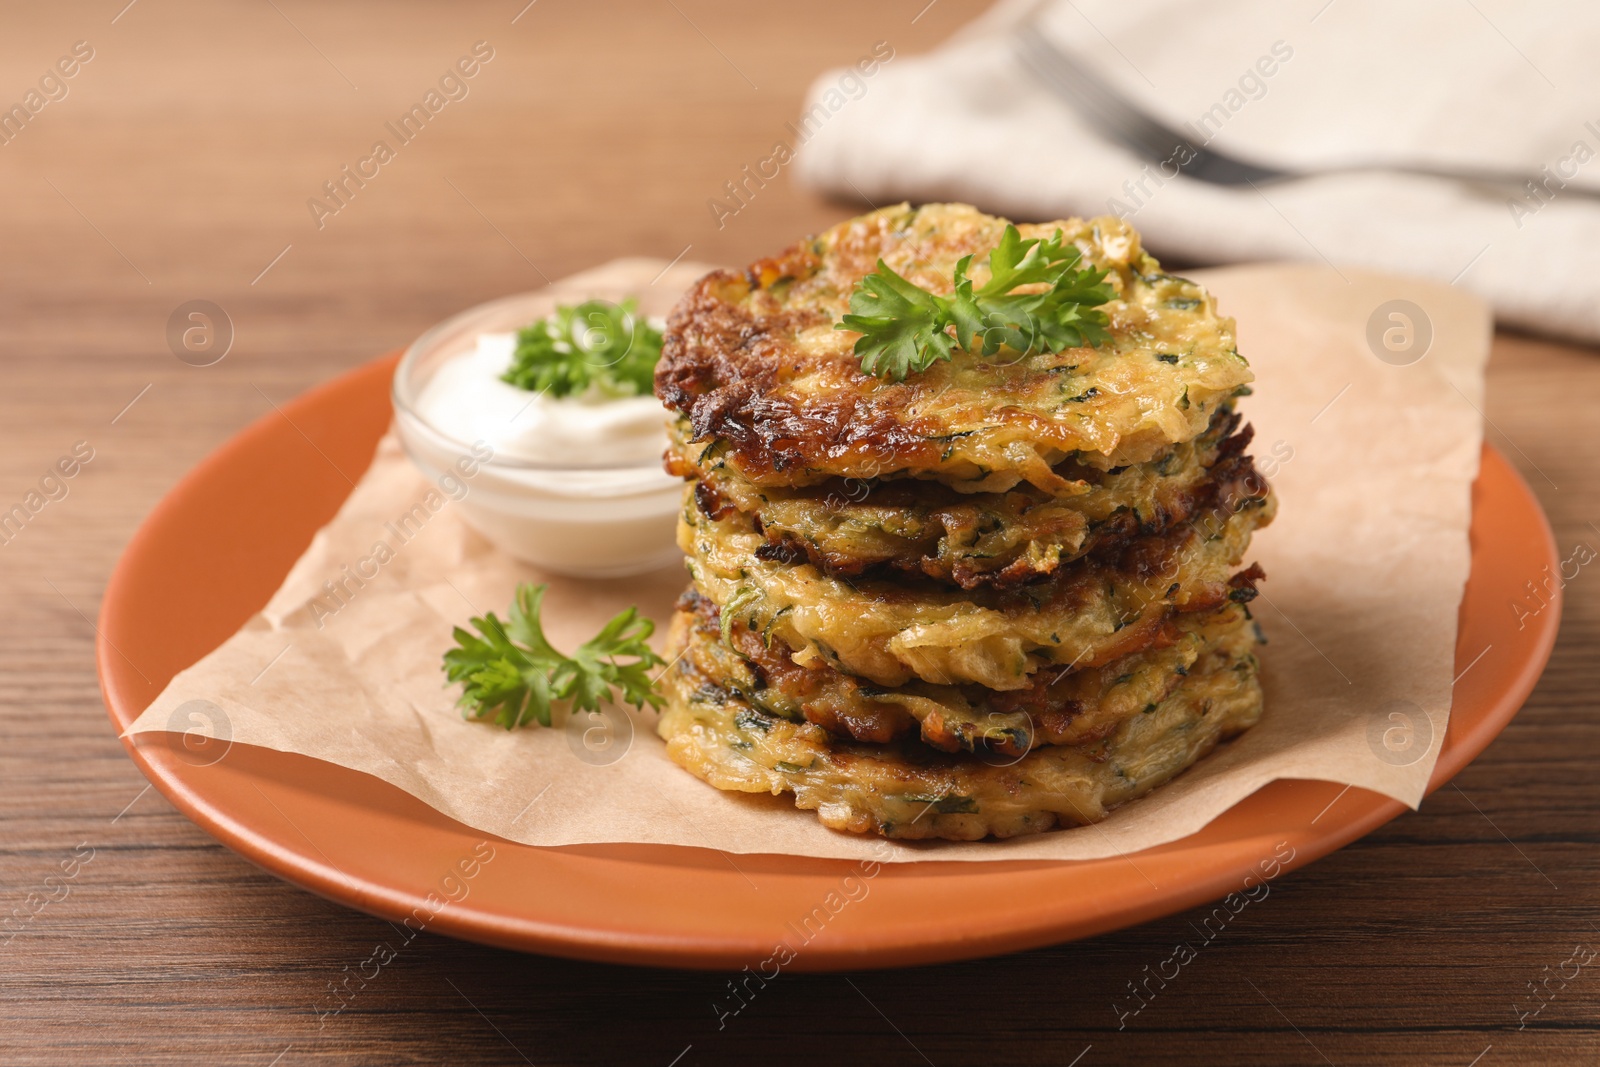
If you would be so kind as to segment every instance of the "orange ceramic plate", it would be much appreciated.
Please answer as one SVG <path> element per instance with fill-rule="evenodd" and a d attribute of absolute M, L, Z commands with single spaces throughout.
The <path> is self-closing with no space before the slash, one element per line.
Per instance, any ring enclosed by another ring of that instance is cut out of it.
<path fill-rule="evenodd" d="M 1076 862 L 925 863 L 883 866 L 872 878 L 852 878 L 855 863 L 772 855 L 738 856 L 685 847 L 628 845 L 536 848 L 485 837 L 376 778 L 302 756 L 236 744 L 221 758 L 185 749 L 180 735 L 148 734 L 128 749 L 145 774 L 187 816 L 238 853 L 297 885 L 361 910 L 462 938 L 547 954 L 640 964 L 737 969 L 771 960 L 780 940 L 798 950 L 789 967 L 810 970 L 898 966 L 991 955 L 1082 937 L 1150 920 L 1237 891 L 1265 859 L 1293 848 L 1289 869 L 1320 857 L 1403 813 L 1402 804 L 1368 791 L 1313 781 L 1280 781 L 1262 789 L 1189 838 L 1123 858 Z M 137 532 L 110 581 L 102 610 L 98 656 L 104 696 L 118 730 L 128 726 L 174 674 L 219 645 L 265 603 L 364 470 L 390 417 L 388 388 L 395 356 L 348 373 L 256 422 L 202 463 L 161 502 Z M 1520 631 L 1506 605 L 1520 597 L 1525 580 L 1559 558 L 1547 523 L 1529 489 L 1499 453 L 1486 447 L 1474 497 L 1471 575 L 1461 608 L 1457 665 L 1464 670 L 1431 789 L 1455 775 L 1502 730 L 1534 686 L 1555 640 L 1560 605 L 1530 618 Z"/>

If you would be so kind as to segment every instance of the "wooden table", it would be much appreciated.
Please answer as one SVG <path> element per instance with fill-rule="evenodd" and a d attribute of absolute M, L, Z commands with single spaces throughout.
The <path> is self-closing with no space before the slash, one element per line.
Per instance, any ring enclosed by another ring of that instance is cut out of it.
<path fill-rule="evenodd" d="M 408 339 L 454 310 L 628 253 L 742 263 L 850 213 L 776 179 L 719 226 L 706 202 L 783 137 L 810 77 L 889 41 L 901 57 L 930 47 L 976 11 L 957 2 L 826 3 L 772 10 L 710 0 L 587 6 L 570 1 L 318 5 L 292 0 L 222 6 L 177 0 L 16 7 L 0 17 L 0 99 L 20 97 L 81 39 L 94 54 L 0 154 L 1 511 L 20 499 L 82 440 L 94 457 L 0 554 L 5 610 L 0 628 L 0 912 L 23 906 L 68 861 L 76 876 L 0 953 L 0 1061 L 276 1064 L 853 1062 L 914 1063 L 1513 1063 L 1593 1062 L 1600 1054 L 1600 963 L 1560 986 L 1563 961 L 1600 946 L 1596 693 L 1600 688 L 1600 577 L 1589 567 L 1569 586 L 1563 635 L 1543 682 L 1515 723 L 1456 783 L 1371 837 L 1282 880 L 1120 1033 L 1111 1002 L 1189 933 L 1190 916 L 1001 960 L 851 976 L 786 976 L 720 1032 L 712 1008 L 725 976 L 646 971 L 522 956 L 425 935 L 346 1011 L 321 1026 L 311 1007 L 388 927 L 278 882 L 214 843 L 147 787 L 109 728 L 96 687 L 92 624 L 107 575 L 139 519 L 188 467 L 270 406 Z M 1502 335 L 1490 371 L 1490 437 L 1519 465 L 1549 511 L 1564 556 L 1581 542 L 1600 548 L 1600 358 L 1572 346 Z M 481 39 L 494 55 L 427 126 L 318 227 L 308 204 Z M 168 315 L 195 298 L 220 304 L 236 330 L 232 351 L 214 367 L 187 366 L 168 349 Z M 1544 978 L 1558 994 L 1533 1017 L 1531 987 Z"/>

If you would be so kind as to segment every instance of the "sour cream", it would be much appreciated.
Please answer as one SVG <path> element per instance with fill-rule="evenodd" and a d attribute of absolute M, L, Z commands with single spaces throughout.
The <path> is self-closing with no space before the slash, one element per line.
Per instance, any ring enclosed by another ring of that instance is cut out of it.
<path fill-rule="evenodd" d="M 432 329 L 411 346 L 397 369 L 394 392 L 397 433 L 410 457 L 425 476 L 445 489 L 460 517 L 498 548 L 545 571 L 583 577 L 611 577 L 640 573 L 681 562 L 674 535 L 684 484 L 661 468 L 670 413 L 652 396 L 609 396 L 597 389 L 583 395 L 555 398 L 517 387 L 500 379 L 512 363 L 517 331 L 549 311 L 548 298 L 530 294 L 476 307 Z"/>
<path fill-rule="evenodd" d="M 473 350 L 441 365 L 424 386 L 416 402 L 416 411 L 439 431 L 459 441 L 485 441 L 499 458 L 538 465 L 585 468 L 609 468 L 658 463 L 666 444 L 667 411 L 654 396 L 607 396 L 596 388 L 583 395 L 556 398 L 530 391 L 501 380 L 511 364 L 516 345 L 515 333 L 480 333 Z"/>

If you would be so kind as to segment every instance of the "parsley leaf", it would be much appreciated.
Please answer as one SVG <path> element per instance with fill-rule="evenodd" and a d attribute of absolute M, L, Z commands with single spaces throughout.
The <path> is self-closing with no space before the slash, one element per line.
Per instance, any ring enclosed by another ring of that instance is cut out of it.
<path fill-rule="evenodd" d="M 865 373 L 896 380 L 951 358 L 956 347 L 992 356 L 1003 348 L 1021 355 L 1062 351 L 1071 347 L 1098 346 L 1110 341 L 1107 316 L 1095 308 L 1115 297 L 1103 270 L 1075 269 L 1082 255 L 1058 230 L 1049 239 L 1023 239 L 1015 226 L 1008 225 L 997 247 L 989 255 L 989 280 L 976 288 L 968 275 L 973 255 L 964 256 L 954 267 L 954 293 L 941 298 L 903 278 L 880 259 L 874 271 L 861 279 L 851 294 L 850 311 L 835 328 L 861 333 L 854 348 Z M 1048 286 L 1042 291 L 1016 293 L 1021 286 Z"/>
<path fill-rule="evenodd" d="M 640 709 L 661 704 L 649 676 L 650 669 L 665 662 L 646 645 L 655 625 L 631 607 L 612 618 L 595 637 L 584 643 L 569 658 L 554 648 L 545 637 L 540 620 L 541 603 L 548 585 L 519 584 L 506 622 L 492 613 L 469 620 L 477 635 L 457 626 L 452 633 L 458 646 L 444 653 L 443 668 L 450 683 L 462 682 L 463 694 L 458 703 L 466 718 L 491 721 L 510 730 L 536 721 L 550 727 L 553 702 L 569 700 L 571 709 L 595 711 L 619 689 L 622 701 Z"/>
<path fill-rule="evenodd" d="M 950 319 L 947 302 L 901 277 L 880 258 L 875 272 L 863 277 L 851 295 L 850 311 L 836 328 L 853 330 L 863 334 L 854 347 L 865 373 L 902 380 L 910 370 L 924 370 L 937 360 L 949 360 L 953 345 L 945 329 Z"/>
<path fill-rule="evenodd" d="M 636 301 L 628 299 L 617 305 L 601 299 L 557 307 L 551 319 L 543 319 L 519 332 L 512 363 L 501 379 L 520 388 L 560 397 L 584 393 L 593 387 L 606 396 L 649 395 L 653 389 L 654 368 L 661 354 L 662 334 L 637 313 Z"/>

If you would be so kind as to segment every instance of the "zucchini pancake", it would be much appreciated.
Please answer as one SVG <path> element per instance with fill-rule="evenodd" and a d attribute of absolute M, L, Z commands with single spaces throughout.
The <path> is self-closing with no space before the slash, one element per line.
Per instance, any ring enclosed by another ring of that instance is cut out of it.
<path fill-rule="evenodd" d="M 1270 523 L 1277 502 L 1247 453 L 1252 433 L 1234 409 L 1253 377 L 1212 297 L 1193 282 L 1162 272 L 1131 227 L 1113 217 L 1016 226 L 963 205 L 898 206 L 860 216 L 741 272 L 714 271 L 689 291 L 669 319 L 655 392 L 678 417 L 664 462 L 687 482 L 679 532 L 692 582 L 673 617 L 660 727 L 672 759 L 719 789 L 791 794 L 830 828 L 906 839 L 1006 837 L 1093 822 L 1172 778 L 1262 715 L 1256 647 L 1264 641 L 1248 610 L 1262 569 L 1245 563 L 1253 530 Z"/>

